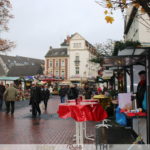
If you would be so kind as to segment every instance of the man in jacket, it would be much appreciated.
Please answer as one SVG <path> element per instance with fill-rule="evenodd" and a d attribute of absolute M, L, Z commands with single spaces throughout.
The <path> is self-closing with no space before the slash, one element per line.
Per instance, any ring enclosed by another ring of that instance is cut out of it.
<path fill-rule="evenodd" d="M 140 82 L 138 84 L 137 88 L 137 92 L 136 96 L 137 100 L 137 106 L 138 108 L 142 108 L 142 103 L 144 98 L 144 94 L 146 90 L 146 72 L 145 71 L 141 71 L 139 72 Z"/>
<path fill-rule="evenodd" d="M 5 91 L 5 85 L 4 87 L 3 82 L 1 82 L 0 85 L 0 111 L 2 109 L 3 101 L 3 95 Z"/>
<path fill-rule="evenodd" d="M 88 85 L 85 85 L 84 91 L 86 91 L 84 93 L 85 99 L 91 99 L 92 95 L 92 91 L 89 87 Z"/>
<path fill-rule="evenodd" d="M 15 107 L 15 103 L 17 95 L 17 90 L 12 83 L 11 85 L 10 83 L 10 87 L 8 87 L 4 93 L 4 98 L 6 102 L 6 113 L 8 114 L 10 111 L 10 105 L 11 107 L 11 114 L 14 114 Z"/>
<path fill-rule="evenodd" d="M 61 103 L 65 103 L 65 97 L 67 93 L 67 89 L 63 86 L 62 86 L 59 91 L 59 95 L 60 97 Z"/>
<path fill-rule="evenodd" d="M 32 117 L 36 117 L 37 115 L 37 111 L 39 114 L 40 115 L 41 115 L 41 111 L 39 105 L 41 101 L 41 88 L 36 84 L 38 83 L 33 83 L 31 88 L 30 95 L 30 104 L 32 107 Z"/>
<path fill-rule="evenodd" d="M 45 107 L 45 111 L 47 108 L 47 104 L 50 96 L 50 92 L 47 85 L 45 85 L 44 88 L 43 95 L 43 99 Z"/>
<path fill-rule="evenodd" d="M 68 100 L 77 99 L 79 94 L 79 91 L 76 85 L 72 85 L 69 89 L 67 95 L 68 93 Z"/>

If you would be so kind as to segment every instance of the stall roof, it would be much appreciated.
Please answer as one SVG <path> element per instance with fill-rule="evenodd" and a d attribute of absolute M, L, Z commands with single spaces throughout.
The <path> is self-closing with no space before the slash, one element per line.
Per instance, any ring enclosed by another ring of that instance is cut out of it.
<path fill-rule="evenodd" d="M 103 66 L 106 67 L 122 67 L 134 65 L 144 65 L 145 63 L 145 56 L 143 55 L 139 55 L 135 56 L 112 56 L 108 57 L 110 56 L 104 57 L 104 59 Z"/>
<path fill-rule="evenodd" d="M 146 50 L 148 48 L 137 48 L 135 49 L 131 48 L 127 48 L 118 52 L 118 56 L 123 56 L 130 55 L 134 56 L 132 55 L 139 55 L 143 54 Z"/>
<path fill-rule="evenodd" d="M 135 49 L 131 48 L 127 48 L 121 51 L 119 51 L 118 56 L 105 56 L 103 57 L 104 63 L 103 61 L 103 66 L 108 67 L 127 67 L 133 65 L 145 65 L 145 59 L 146 61 L 145 57 L 146 51 L 149 50 L 149 47 L 144 47 L 142 48 L 137 48 Z"/>
<path fill-rule="evenodd" d="M 0 80 L 3 81 L 14 81 L 20 79 L 19 77 L 0 77 Z"/>

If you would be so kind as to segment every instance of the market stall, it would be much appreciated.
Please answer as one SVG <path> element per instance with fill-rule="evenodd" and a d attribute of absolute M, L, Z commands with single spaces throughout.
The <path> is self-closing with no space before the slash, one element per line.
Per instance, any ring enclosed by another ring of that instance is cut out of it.
<path fill-rule="evenodd" d="M 140 133 L 140 136 L 144 139 L 144 143 L 150 144 L 150 120 L 150 77 L 150 55 L 149 48 L 140 48 L 136 49 L 131 49 L 130 54 L 128 53 L 124 53 L 123 55 L 117 56 L 103 57 L 103 67 L 107 67 L 106 68 L 114 71 L 114 75 L 116 79 L 114 84 L 117 86 L 119 92 L 123 92 L 126 93 L 127 91 L 131 93 L 135 93 L 136 92 L 135 81 L 135 73 L 139 72 L 135 70 L 134 66 L 143 66 L 143 68 L 145 68 L 147 76 L 147 91 L 146 89 L 147 95 L 147 113 L 142 117 L 142 121 L 140 121 L 141 118 L 133 117 L 132 120 L 132 126 L 135 132 L 138 134 L 137 127 L 138 129 L 137 125 L 139 125 L 139 128 L 145 127 L 143 130 L 145 130 L 142 135 Z M 130 82 L 128 84 L 127 76 L 128 74 Z M 142 124 L 137 124 L 137 122 L 142 122 Z M 128 110 L 129 116 L 131 110 Z M 135 115 L 137 116 L 137 112 L 134 113 L 136 113 Z M 128 117 L 127 114 L 126 117 Z M 147 135 L 144 134 L 147 133 Z"/>

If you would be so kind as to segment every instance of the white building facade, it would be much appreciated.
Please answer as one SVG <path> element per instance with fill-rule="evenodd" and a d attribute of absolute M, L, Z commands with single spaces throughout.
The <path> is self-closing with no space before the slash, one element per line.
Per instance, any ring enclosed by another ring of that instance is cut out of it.
<path fill-rule="evenodd" d="M 95 81 L 95 79 L 97 76 L 99 68 L 99 64 L 96 64 L 90 61 L 91 59 L 96 57 L 97 56 L 97 52 L 94 46 L 93 46 L 79 34 L 77 33 L 74 34 L 69 37 L 69 35 L 65 41 L 61 44 L 61 48 L 57 48 L 57 55 L 54 55 L 55 52 L 56 54 L 56 50 L 54 49 L 49 50 L 49 51 L 45 57 L 45 67 L 46 75 L 50 75 L 51 74 L 46 66 L 50 66 L 46 63 L 53 61 L 53 64 L 51 64 L 51 72 L 55 72 L 56 68 L 56 65 L 54 60 L 61 56 L 61 59 L 66 59 L 67 61 L 66 65 L 65 63 L 66 68 L 64 74 L 66 74 L 65 78 L 64 79 L 73 83 L 82 83 L 88 81 Z M 66 55 L 59 55 L 62 53 L 62 49 L 66 49 L 68 51 L 64 54 Z M 61 77 L 61 73 L 58 72 L 58 77 Z M 61 66 L 60 64 L 60 69 L 57 71 L 62 70 L 61 67 Z M 60 54 L 59 52 L 60 50 Z"/>
<path fill-rule="evenodd" d="M 150 45 L 150 19 L 146 13 L 144 14 L 142 14 L 141 10 L 136 8 L 132 6 L 130 6 L 127 10 L 126 14 L 125 23 L 125 30 L 124 35 L 125 41 L 139 41 L 143 47 L 149 47 Z"/>
<path fill-rule="evenodd" d="M 92 58 L 96 57 L 97 53 L 95 47 L 93 46 L 88 42 L 80 35 L 77 33 L 75 33 L 71 38 L 69 44 L 68 50 L 69 60 L 69 80 L 73 82 L 75 81 L 79 81 L 94 80 L 97 75 L 98 70 L 100 66 L 90 61 Z"/>

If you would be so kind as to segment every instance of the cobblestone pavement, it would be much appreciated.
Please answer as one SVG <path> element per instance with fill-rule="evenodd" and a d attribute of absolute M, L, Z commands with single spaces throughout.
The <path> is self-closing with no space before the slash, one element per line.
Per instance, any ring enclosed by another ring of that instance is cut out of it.
<path fill-rule="evenodd" d="M 25 101 L 16 103 L 16 108 L 15 112 L 13 116 L 10 114 L 6 114 L 5 111 L 1 111 L 0 114 L 0 144 L 74 144 L 73 140 L 73 136 L 75 133 L 75 121 L 72 119 L 62 119 L 58 118 L 57 112 L 59 101 L 59 97 L 55 96 L 54 96 L 49 100 L 48 105 L 48 110 L 46 111 L 42 110 L 42 112 L 41 116 L 34 119 L 31 117 L 30 106 L 28 105 L 28 101 L 24 102 Z M 95 136 L 95 123 L 93 122 L 87 122 L 87 126 L 88 134 L 94 134 Z M 88 144 L 92 144 L 95 143 L 90 141 L 86 140 L 85 139 L 84 143 Z"/>

